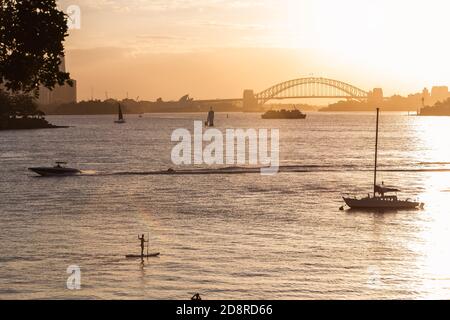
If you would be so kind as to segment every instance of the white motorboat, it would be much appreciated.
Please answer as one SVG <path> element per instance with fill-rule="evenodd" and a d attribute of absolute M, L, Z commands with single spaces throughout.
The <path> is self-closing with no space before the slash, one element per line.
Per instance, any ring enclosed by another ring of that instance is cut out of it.
<path fill-rule="evenodd" d="M 411 199 L 401 200 L 398 199 L 397 195 L 385 195 L 388 193 L 396 193 L 400 191 L 399 189 L 384 186 L 383 182 L 381 186 L 377 184 L 377 175 L 378 153 L 378 144 L 379 122 L 379 117 L 380 109 L 377 107 L 377 123 L 376 132 L 375 155 L 374 184 L 373 195 L 368 194 L 368 196 L 360 199 L 348 197 L 343 197 L 344 200 L 347 206 L 353 209 L 419 209 L 424 207 L 424 203 L 417 201 L 412 201 Z"/>
<path fill-rule="evenodd" d="M 59 162 L 61 161 L 55 163 L 57 164 L 53 167 L 41 167 L 31 168 L 27 169 L 38 174 L 42 176 L 71 176 L 80 174 L 81 172 L 80 170 L 73 168 L 68 168 L 64 166 L 68 163 L 64 162 Z"/>

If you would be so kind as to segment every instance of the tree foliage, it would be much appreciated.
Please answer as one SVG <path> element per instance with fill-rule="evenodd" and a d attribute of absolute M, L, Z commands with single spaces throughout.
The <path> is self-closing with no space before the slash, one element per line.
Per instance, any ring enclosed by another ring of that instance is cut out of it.
<path fill-rule="evenodd" d="M 19 116 L 25 117 L 38 115 L 39 113 L 38 108 L 32 97 L 28 94 L 16 94 L 12 95 L 0 89 L 0 118 L 4 117 Z"/>
<path fill-rule="evenodd" d="M 0 118 L 3 116 L 9 115 L 10 111 L 10 102 L 9 95 L 5 92 L 1 90 L 0 91 Z"/>
<path fill-rule="evenodd" d="M 68 34 L 67 15 L 58 9 L 55 0 L 0 0 L 0 83 L 13 92 L 37 93 L 40 85 L 52 89 L 57 85 L 72 84 L 68 73 L 60 71 L 61 58 L 64 54 L 63 42 Z"/>
<path fill-rule="evenodd" d="M 440 101 L 436 102 L 435 106 L 438 107 L 450 107 L 450 98 L 449 98 L 444 101 Z"/>

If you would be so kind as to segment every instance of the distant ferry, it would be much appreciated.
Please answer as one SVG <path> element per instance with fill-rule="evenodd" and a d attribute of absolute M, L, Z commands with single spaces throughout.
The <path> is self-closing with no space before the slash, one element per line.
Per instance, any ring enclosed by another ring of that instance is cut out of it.
<path fill-rule="evenodd" d="M 306 119 L 307 115 L 301 112 L 301 111 L 297 109 L 291 110 L 287 110 L 283 109 L 278 111 L 272 110 L 268 111 L 264 114 L 262 115 L 262 119 Z"/>

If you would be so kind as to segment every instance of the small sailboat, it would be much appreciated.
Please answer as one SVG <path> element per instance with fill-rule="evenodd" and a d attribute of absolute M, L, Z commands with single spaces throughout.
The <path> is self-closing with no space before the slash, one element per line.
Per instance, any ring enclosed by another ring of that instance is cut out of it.
<path fill-rule="evenodd" d="M 118 120 L 114 122 L 117 124 L 123 124 L 127 122 L 124 119 L 122 109 L 120 104 L 119 103 L 118 110 Z"/>
<path fill-rule="evenodd" d="M 397 195 L 385 195 L 391 193 L 396 193 L 400 191 L 399 189 L 391 187 L 386 187 L 383 182 L 381 186 L 377 184 L 378 147 L 379 119 L 380 109 L 377 108 L 376 142 L 375 145 L 375 158 L 374 181 L 373 197 L 369 193 L 367 197 L 361 199 L 346 197 L 343 198 L 347 206 L 353 209 L 419 209 L 424 207 L 424 203 L 413 201 L 409 199 L 403 200 L 398 199 Z"/>

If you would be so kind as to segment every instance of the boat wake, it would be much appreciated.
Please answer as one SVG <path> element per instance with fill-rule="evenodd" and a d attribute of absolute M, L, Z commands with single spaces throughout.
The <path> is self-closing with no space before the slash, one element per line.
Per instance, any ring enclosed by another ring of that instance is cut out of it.
<path fill-rule="evenodd" d="M 98 175 L 98 172 L 94 170 L 81 170 L 81 172 L 80 176 L 85 176 Z"/>
<path fill-rule="evenodd" d="M 222 168 L 204 168 L 182 169 L 153 170 L 149 171 L 125 171 L 108 173 L 91 170 L 83 171 L 77 176 L 151 176 L 170 175 L 174 176 L 191 175 L 228 175 L 251 174 L 261 174 L 261 169 L 266 167 L 224 167 Z M 353 165 L 334 166 L 330 165 L 289 165 L 285 166 L 280 166 L 279 171 L 281 173 L 312 173 L 335 172 L 371 172 L 373 169 L 366 167 L 360 167 Z M 435 167 L 431 168 L 417 167 L 395 167 L 391 168 L 381 168 L 377 171 L 384 172 L 450 172 L 450 167 Z"/>

